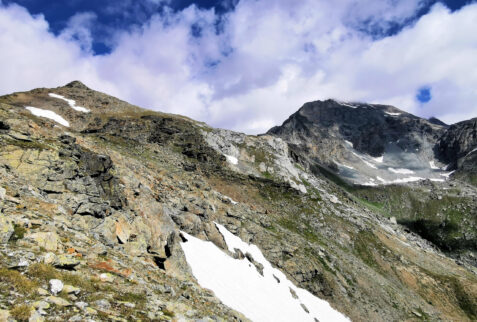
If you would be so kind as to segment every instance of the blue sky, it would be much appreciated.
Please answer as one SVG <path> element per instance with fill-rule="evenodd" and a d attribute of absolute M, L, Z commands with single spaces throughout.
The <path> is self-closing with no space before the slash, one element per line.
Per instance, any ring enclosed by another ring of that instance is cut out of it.
<path fill-rule="evenodd" d="M 328 98 L 389 104 L 424 117 L 436 116 L 449 123 L 477 116 L 477 35 L 477 5 L 475 1 L 385 0 L 346 0 L 335 2 L 324 0 L 228 0 L 224 1 L 156 0 L 51 1 L 43 0 L 0 0 L 0 90 L 0 94 L 37 87 L 58 86 L 78 78 L 89 86 L 145 107 L 189 116 L 216 126 L 252 133 L 260 133 L 281 122 L 307 101 Z"/>
<path fill-rule="evenodd" d="M 205 9 L 212 9 L 220 15 L 233 11 L 239 0 L 228 0 L 224 1 L 208 0 L 195 1 L 191 0 L 174 0 L 170 1 L 158 0 L 104 0 L 100 1 L 94 0 L 64 0 L 60 1 L 42 0 L 3 0 L 5 4 L 15 3 L 25 7 L 33 14 L 42 14 L 48 22 L 52 32 L 57 35 L 66 27 L 70 18 L 79 12 L 88 12 L 95 15 L 95 22 L 92 28 L 93 38 L 93 49 L 95 54 L 103 54 L 111 52 L 112 43 L 107 39 L 118 30 L 126 30 L 145 23 L 155 14 L 159 14 L 168 9 L 178 12 L 192 5 Z M 424 2 L 423 6 L 407 19 L 401 22 L 394 23 L 383 29 L 367 21 L 363 21 L 357 29 L 379 38 L 395 34 L 407 25 L 411 24 L 421 16 L 428 13 L 433 4 L 441 2 L 454 12 L 472 1 L 468 0 L 430 0 Z"/>

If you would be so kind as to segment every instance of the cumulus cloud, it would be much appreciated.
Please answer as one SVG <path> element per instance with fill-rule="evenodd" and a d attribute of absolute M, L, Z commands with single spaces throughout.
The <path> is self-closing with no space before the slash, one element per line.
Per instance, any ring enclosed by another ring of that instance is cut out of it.
<path fill-rule="evenodd" d="M 391 104 L 421 116 L 436 116 L 449 123 L 477 116 L 477 73 L 469 70 L 477 65 L 477 35 L 473 30 L 477 16 L 477 4 L 469 5 L 453 13 L 441 5 L 437 5 L 413 24 L 409 25 L 424 2 L 416 0 L 394 1 L 353 0 L 336 2 L 305 0 L 240 0 L 233 10 L 224 15 L 192 6 L 178 12 L 165 9 L 149 18 L 146 23 L 115 32 L 111 53 L 98 56 L 91 52 L 91 30 L 95 15 L 81 12 L 71 18 L 65 30 L 56 37 L 51 33 L 43 16 L 32 16 L 22 7 L 15 5 L 0 5 L 0 52 L 0 92 L 5 93 L 37 87 L 58 86 L 74 79 L 80 79 L 91 87 L 111 94 L 138 105 L 167 112 L 183 114 L 216 126 L 253 133 L 260 133 L 283 121 L 306 101 L 330 98 Z M 416 100 L 416 92 L 424 86 L 431 88 L 433 98 L 425 104 Z M 395 35 L 384 37 L 388 29 L 400 24 L 407 26 Z M 154 4 L 164 3 L 150 0 Z"/>

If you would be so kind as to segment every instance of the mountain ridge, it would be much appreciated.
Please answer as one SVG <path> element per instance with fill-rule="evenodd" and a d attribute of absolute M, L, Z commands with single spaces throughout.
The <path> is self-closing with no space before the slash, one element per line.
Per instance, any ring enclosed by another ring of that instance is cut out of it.
<path fill-rule="evenodd" d="M 423 239 L 406 220 L 417 211 L 418 203 L 403 203 L 396 218 L 386 211 L 388 206 L 395 208 L 395 203 L 383 203 L 381 186 L 352 190 L 335 182 L 290 143 L 273 135 L 254 136 L 213 128 L 185 117 L 146 110 L 72 82 L 69 86 L 18 93 L 0 97 L 1 128 L 0 133 L 0 176 L 2 188 L 1 241 L 0 313 L 18 317 L 22 313 L 64 319 L 120 319 L 126 316 L 149 320 L 247 320 L 247 313 L 222 304 L 219 290 L 206 290 L 194 273 L 193 262 L 182 249 L 188 234 L 218 249 L 229 258 L 251 269 L 253 274 L 270 274 L 263 267 L 278 269 L 298 288 L 306 290 L 352 320 L 400 320 L 437 319 L 472 320 L 477 316 L 476 269 L 473 261 L 475 230 L 475 188 L 454 178 L 444 182 L 423 181 L 400 185 L 388 185 L 386 189 L 401 187 L 433 201 L 442 217 L 432 218 L 432 223 L 448 223 L 442 231 L 428 231 L 434 238 Z M 222 227 L 244 242 L 258 246 L 264 258 L 229 249 L 230 245 L 217 227 Z M 52 294 L 47 285 L 53 277 L 80 289 L 76 294 Z M 311 319 L 327 320 L 301 303 L 291 289 L 287 302 Z M 61 126 L 53 119 L 32 114 L 25 106 L 50 111 L 66 119 L 70 127 Z M 452 240 L 459 252 L 451 252 L 437 246 Z M 406 199 L 407 190 L 392 193 L 393 197 Z M 55 297 L 68 301 L 69 305 L 62 306 L 54 303 L 65 303 Z M 18 287 L 19 280 L 30 288 Z M 45 310 L 44 303 L 53 307 Z M 37 294 L 37 286 L 44 290 Z"/>

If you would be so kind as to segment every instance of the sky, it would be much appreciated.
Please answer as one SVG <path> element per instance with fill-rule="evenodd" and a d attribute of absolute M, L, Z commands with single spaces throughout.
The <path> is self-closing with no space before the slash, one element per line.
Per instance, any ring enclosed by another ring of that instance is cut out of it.
<path fill-rule="evenodd" d="M 77 79 L 90 87 L 146 108 L 185 115 L 213 126 L 254 134 L 263 133 L 273 126 L 280 124 L 306 102 L 331 98 L 343 101 L 389 104 L 422 117 L 436 117 L 449 124 L 477 116 L 477 2 L 464 0 L 446 1 L 428 0 L 223 0 L 104 0 L 100 1 L 0 0 L 0 95 L 42 87 L 60 86 Z"/>

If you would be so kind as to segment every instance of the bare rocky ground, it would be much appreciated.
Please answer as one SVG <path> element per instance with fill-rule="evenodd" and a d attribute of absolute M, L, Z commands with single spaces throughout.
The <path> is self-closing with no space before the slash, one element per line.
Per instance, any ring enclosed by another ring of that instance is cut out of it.
<path fill-rule="evenodd" d="M 224 240 L 213 222 L 220 223 L 247 242 L 256 244 L 272 264 L 281 270 L 297 285 L 328 301 L 336 309 L 357 321 L 443 320 L 468 321 L 477 319 L 477 279 L 475 267 L 451 258 L 430 243 L 323 176 L 312 173 L 294 159 L 288 145 L 280 139 L 267 136 L 254 137 L 212 128 L 184 117 L 147 111 L 87 88 L 79 82 L 55 89 L 41 89 L 0 97 L 0 200 L 0 320 L 35 321 L 112 321 L 116 320 L 169 321 L 247 321 L 246 317 L 222 304 L 211 291 L 201 288 L 192 275 L 181 248 L 181 230 L 224 248 Z M 31 115 L 25 105 L 54 111 L 70 122 L 71 127 L 63 127 L 48 119 Z M 86 114 L 71 109 L 66 102 L 50 97 L 49 93 L 61 94 L 92 111 Z"/>

